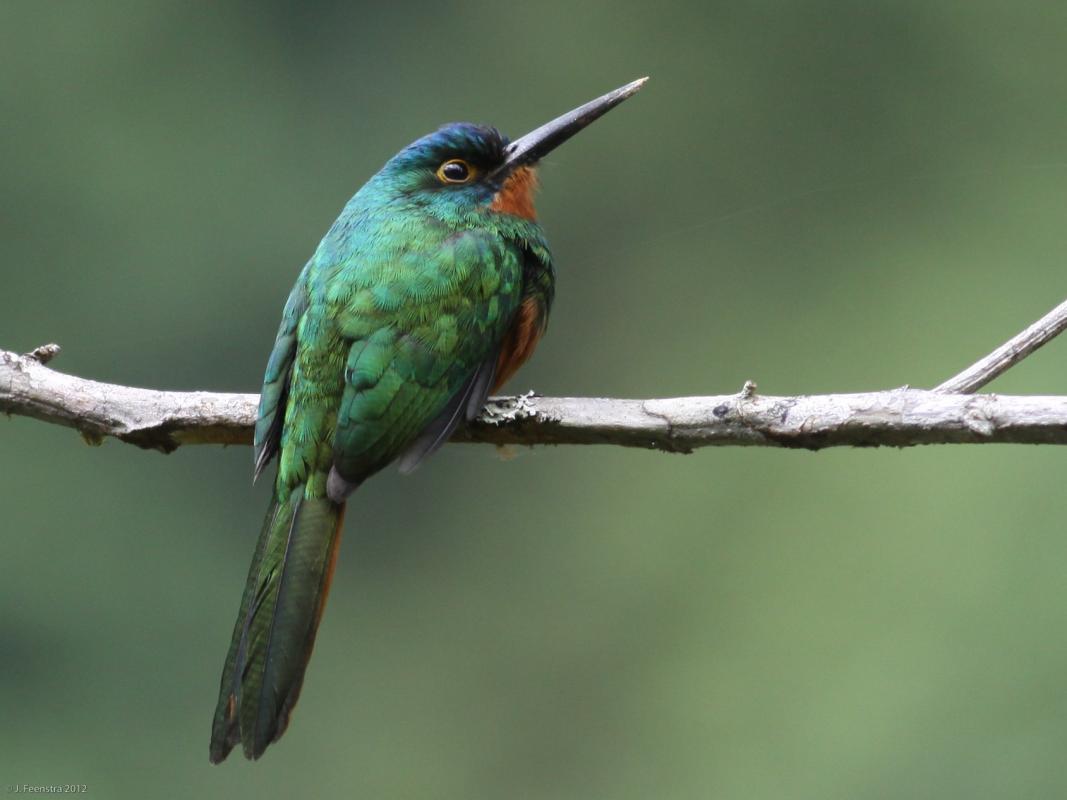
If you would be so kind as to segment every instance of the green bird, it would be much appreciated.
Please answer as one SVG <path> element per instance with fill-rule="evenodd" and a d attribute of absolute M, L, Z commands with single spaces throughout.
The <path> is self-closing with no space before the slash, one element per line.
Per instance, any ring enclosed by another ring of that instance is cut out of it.
<path fill-rule="evenodd" d="M 210 761 L 220 763 L 239 742 L 247 758 L 256 759 L 283 734 L 300 691 L 332 578 L 347 497 L 366 479 L 394 461 L 408 473 L 443 444 L 459 423 L 476 417 L 488 397 L 530 357 L 546 327 L 554 291 L 554 271 L 547 244 L 534 212 L 535 166 L 543 156 L 634 93 L 648 80 L 640 79 L 600 97 L 511 142 L 494 128 L 465 123 L 450 124 L 402 149 L 352 197 L 301 272 L 288 299 L 265 372 L 254 435 L 255 476 L 278 456 L 274 491 L 252 561 L 223 672 L 210 743 Z"/>

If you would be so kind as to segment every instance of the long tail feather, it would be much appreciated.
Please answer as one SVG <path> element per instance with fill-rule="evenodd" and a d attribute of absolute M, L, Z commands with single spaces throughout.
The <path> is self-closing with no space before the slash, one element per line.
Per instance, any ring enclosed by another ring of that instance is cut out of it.
<path fill-rule="evenodd" d="M 252 563 L 223 673 L 212 730 L 210 761 L 219 764 L 240 741 L 246 757 L 254 760 L 285 731 L 291 710 L 297 701 L 328 591 L 336 558 L 344 507 L 324 498 L 304 498 L 302 485 L 286 501 L 275 501 L 269 509 Z"/>

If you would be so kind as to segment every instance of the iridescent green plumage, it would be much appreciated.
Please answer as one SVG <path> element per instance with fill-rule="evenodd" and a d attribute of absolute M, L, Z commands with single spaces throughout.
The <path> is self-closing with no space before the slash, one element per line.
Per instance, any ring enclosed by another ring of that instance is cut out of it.
<path fill-rule="evenodd" d="M 552 299 L 554 274 L 544 236 L 532 215 L 530 162 L 636 90 L 633 85 L 571 113 L 584 113 L 511 144 L 494 129 L 466 124 L 449 125 L 402 150 L 352 198 L 302 271 L 289 298 L 265 374 L 255 435 L 256 474 L 277 454 L 279 463 L 273 498 L 252 563 L 224 671 L 212 730 L 211 761 L 219 762 L 240 742 L 247 757 L 256 758 L 283 733 L 297 698 L 327 594 L 347 496 L 368 477 L 395 460 L 407 472 L 444 442 L 457 424 L 476 415 L 497 383 L 528 357 L 545 326 Z M 441 172 L 450 161 L 464 164 Z"/>

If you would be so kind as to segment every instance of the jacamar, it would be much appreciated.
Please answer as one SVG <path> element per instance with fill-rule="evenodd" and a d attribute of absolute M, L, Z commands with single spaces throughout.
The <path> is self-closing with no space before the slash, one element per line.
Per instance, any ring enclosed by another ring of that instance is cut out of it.
<path fill-rule="evenodd" d="M 225 665 L 212 730 L 209 759 L 218 764 L 239 741 L 247 758 L 256 759 L 283 734 L 298 697 L 330 585 L 347 498 L 363 481 L 395 460 L 408 473 L 446 441 L 458 424 L 476 417 L 490 393 L 499 387 L 530 357 L 544 331 L 554 292 L 554 271 L 547 244 L 534 212 L 535 169 L 539 159 L 634 93 L 648 80 L 642 78 L 581 106 L 512 142 L 493 128 L 466 123 L 449 124 L 403 148 L 352 197 L 302 270 L 288 299 L 264 376 L 254 435 L 255 476 L 277 455 L 278 469 L 271 501 L 252 561 Z"/>

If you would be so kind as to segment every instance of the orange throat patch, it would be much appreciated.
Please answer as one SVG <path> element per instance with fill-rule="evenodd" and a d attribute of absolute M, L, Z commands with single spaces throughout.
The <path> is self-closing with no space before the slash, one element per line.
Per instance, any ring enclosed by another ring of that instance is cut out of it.
<path fill-rule="evenodd" d="M 507 179 L 495 196 L 489 208 L 493 211 L 506 213 L 532 221 L 536 221 L 536 213 L 533 200 L 538 184 L 537 175 L 535 169 L 529 166 L 523 166 L 515 170 Z"/>

